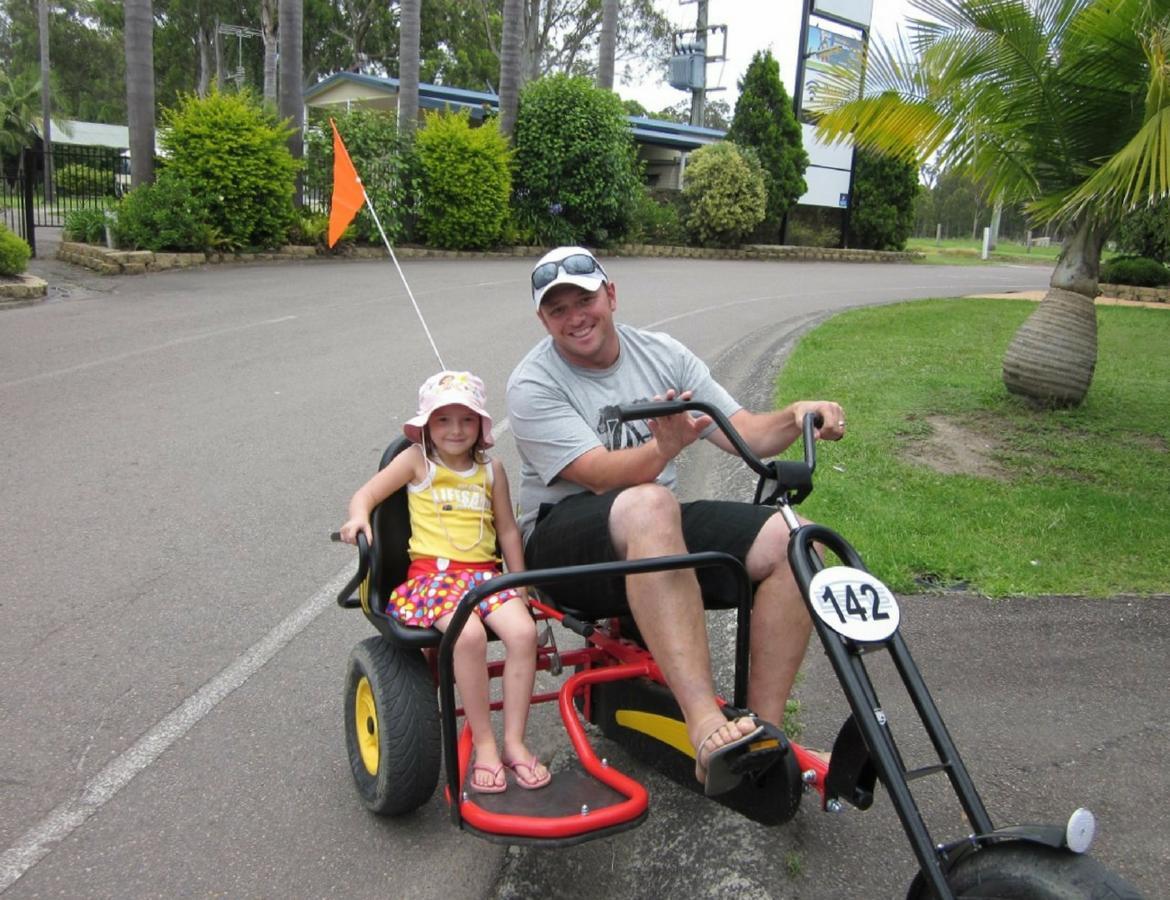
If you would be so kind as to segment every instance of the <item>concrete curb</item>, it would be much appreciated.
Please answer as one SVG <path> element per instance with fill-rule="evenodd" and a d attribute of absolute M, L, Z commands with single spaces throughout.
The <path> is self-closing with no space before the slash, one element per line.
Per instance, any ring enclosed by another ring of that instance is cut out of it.
<path fill-rule="evenodd" d="M 12 307 L 30 305 L 41 301 L 47 296 L 47 283 L 41 278 L 27 274 L 16 275 L 16 282 L 0 282 L 0 309 Z"/>

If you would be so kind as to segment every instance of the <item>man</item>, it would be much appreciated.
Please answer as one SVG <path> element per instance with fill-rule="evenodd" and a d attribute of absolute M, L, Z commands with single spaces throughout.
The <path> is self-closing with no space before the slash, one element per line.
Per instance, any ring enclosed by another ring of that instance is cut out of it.
<path fill-rule="evenodd" d="M 507 386 L 508 413 L 522 462 L 519 496 L 528 567 L 538 568 L 720 549 L 742 560 L 756 589 L 752 615 L 748 706 L 760 719 L 782 725 L 786 701 L 807 647 L 811 624 L 786 560 L 787 526 L 771 507 L 714 500 L 680 505 L 674 494 L 676 456 L 702 437 L 729 452 L 735 451 L 707 416 L 678 415 L 622 424 L 608 412 L 611 407 L 645 400 L 700 399 L 721 410 L 760 457 L 774 456 L 800 437 L 803 415 L 812 411 L 824 417 L 818 437 L 837 440 L 846 426 L 841 406 L 829 401 L 797 402 L 775 412 L 753 413 L 741 407 L 711 376 L 706 365 L 674 338 L 615 323 L 617 289 L 593 254 L 581 247 L 561 247 L 548 252 L 533 269 L 531 284 L 537 315 L 549 334 L 515 367 Z M 679 570 L 626 577 L 625 589 L 631 614 L 682 710 L 696 759 L 696 777 L 714 792 L 707 776 L 734 751 L 739 752 L 761 729 L 750 716 L 728 721 L 715 701 L 700 586 L 720 577 L 714 570 Z M 595 582 L 553 590 L 554 600 L 587 612 L 598 594 Z M 712 776 L 722 791 L 735 781 Z"/>

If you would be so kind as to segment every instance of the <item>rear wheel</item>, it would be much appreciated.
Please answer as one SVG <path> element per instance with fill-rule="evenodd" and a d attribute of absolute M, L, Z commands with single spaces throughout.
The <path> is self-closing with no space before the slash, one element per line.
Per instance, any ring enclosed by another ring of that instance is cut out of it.
<path fill-rule="evenodd" d="M 948 880 L 956 900 L 1140 900 L 1141 894 L 1130 884 L 1089 856 L 1027 842 L 1015 841 L 992 845 L 963 857 L 949 873 Z M 910 892 L 910 898 L 929 898 L 934 893 L 917 878 Z"/>
<path fill-rule="evenodd" d="M 345 681 L 344 714 L 348 756 L 356 787 L 364 805 L 377 815 L 396 816 L 415 810 L 431 797 L 438 783 L 440 762 L 440 730 L 435 682 L 419 649 L 399 647 L 380 637 L 371 637 L 357 645 L 351 653 Z"/>

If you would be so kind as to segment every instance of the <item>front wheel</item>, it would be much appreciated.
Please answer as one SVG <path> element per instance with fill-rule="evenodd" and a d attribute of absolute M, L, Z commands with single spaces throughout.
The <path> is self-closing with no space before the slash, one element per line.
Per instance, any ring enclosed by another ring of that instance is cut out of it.
<path fill-rule="evenodd" d="M 1141 900 L 1141 894 L 1130 884 L 1089 856 L 1027 842 L 1014 841 L 994 844 L 964 856 L 949 873 L 948 882 L 956 900 Z M 918 876 L 909 893 L 910 900 L 923 900 L 934 896 Z"/>
<path fill-rule="evenodd" d="M 351 653 L 345 681 L 344 710 L 347 751 L 355 785 L 365 807 L 380 816 L 398 816 L 417 809 L 431 797 L 439 781 L 440 755 L 440 731 L 436 686 L 420 650 L 398 646 L 379 636 L 361 641 Z"/>

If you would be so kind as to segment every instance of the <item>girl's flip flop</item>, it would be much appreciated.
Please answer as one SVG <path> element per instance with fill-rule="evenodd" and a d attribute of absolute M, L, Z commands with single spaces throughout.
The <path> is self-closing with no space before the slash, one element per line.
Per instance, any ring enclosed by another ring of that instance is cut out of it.
<path fill-rule="evenodd" d="M 515 761 L 511 762 L 504 760 L 503 765 L 513 771 L 518 786 L 524 789 L 533 790 L 546 786 L 551 780 L 551 773 L 546 770 L 544 777 L 537 777 L 536 768 L 540 763 L 537 757 L 533 756 L 528 763 Z M 521 773 L 521 769 L 527 770 L 527 777 Z"/>
<path fill-rule="evenodd" d="M 507 781 L 503 774 L 504 764 L 493 767 L 484 764 L 474 763 L 472 767 L 472 777 L 469 784 L 470 789 L 477 793 L 488 794 L 503 793 L 507 787 Z M 486 785 L 477 784 L 474 777 L 476 772 L 485 772 L 489 774 L 492 780 L 490 784 Z"/>

